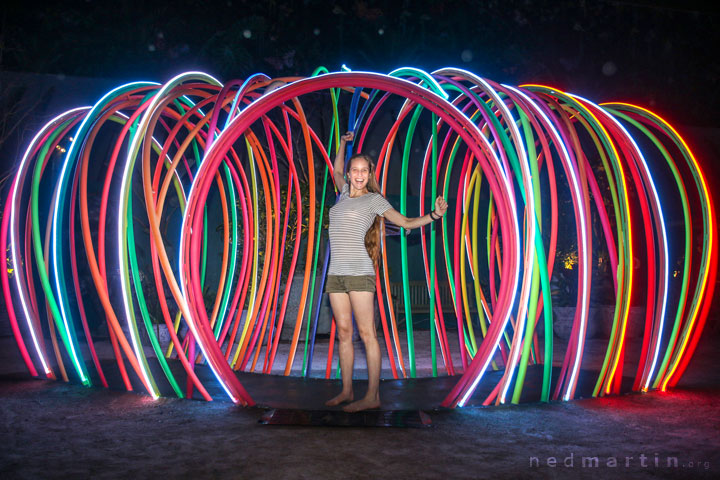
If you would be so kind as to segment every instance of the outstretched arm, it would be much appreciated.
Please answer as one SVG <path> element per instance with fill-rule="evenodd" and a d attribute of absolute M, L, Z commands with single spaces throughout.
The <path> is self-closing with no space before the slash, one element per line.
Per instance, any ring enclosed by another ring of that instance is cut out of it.
<path fill-rule="evenodd" d="M 448 206 L 447 202 L 441 197 L 437 197 L 433 211 L 430 213 L 420 217 L 409 218 L 403 215 L 396 210 L 391 208 L 383 214 L 386 219 L 395 224 L 408 230 L 426 225 L 444 216 L 447 210 Z"/>
<path fill-rule="evenodd" d="M 350 131 L 341 136 L 339 148 L 335 157 L 333 167 L 333 178 L 338 191 L 341 191 L 346 182 L 344 176 L 345 151 L 347 142 L 351 142 L 354 138 L 354 132 Z"/>

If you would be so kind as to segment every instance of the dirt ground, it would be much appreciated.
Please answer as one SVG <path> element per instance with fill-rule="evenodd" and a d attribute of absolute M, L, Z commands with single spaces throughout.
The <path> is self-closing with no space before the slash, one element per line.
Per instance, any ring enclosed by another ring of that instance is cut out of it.
<path fill-rule="evenodd" d="M 258 423 L 266 409 L 237 407 L 228 402 L 164 398 L 154 401 L 149 396 L 28 378 L 17 360 L 17 350 L 9 337 L 0 339 L 0 359 L 5 367 L 0 373 L 0 478 L 234 478 L 245 479 L 344 478 L 593 478 L 599 476 L 621 478 L 717 478 L 720 466 L 720 343 L 715 336 L 704 338 L 679 388 L 667 393 L 632 394 L 596 399 L 428 412 L 433 422 L 430 428 L 382 428 L 271 426 Z"/>

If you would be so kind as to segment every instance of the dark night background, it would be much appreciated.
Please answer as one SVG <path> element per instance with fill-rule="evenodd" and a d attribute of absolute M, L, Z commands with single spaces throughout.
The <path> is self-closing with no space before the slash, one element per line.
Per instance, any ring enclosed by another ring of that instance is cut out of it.
<path fill-rule="evenodd" d="M 406 64 L 430 70 L 444 66 L 461 66 L 488 78 L 508 83 L 543 82 L 596 99 L 631 99 L 669 114 L 680 124 L 716 126 L 720 69 L 717 56 L 719 7 L 713 2 L 685 1 L 567 1 L 375 1 L 225 1 L 179 0 L 174 2 L 77 0 L 48 2 L 3 2 L 0 66 L 1 70 L 124 80 L 146 78 L 162 81 L 186 69 L 201 69 L 226 80 L 262 71 L 272 76 L 289 74 L 308 75 L 321 64 L 335 71 L 344 62 L 351 68 L 385 72 Z"/>
<path fill-rule="evenodd" d="M 19 72 L 110 79 L 114 82 L 143 79 L 161 81 L 188 69 L 201 69 L 225 81 L 261 71 L 269 75 L 308 75 L 320 64 L 336 71 L 344 63 L 353 69 L 386 72 L 401 66 L 414 66 L 428 70 L 446 66 L 459 66 L 497 81 L 513 84 L 529 82 L 545 83 L 597 100 L 631 100 L 654 109 L 680 125 L 716 127 L 720 70 L 717 53 L 719 8 L 715 2 L 634 0 L 484 1 L 313 1 L 180 0 L 172 2 L 76 0 L 47 2 L 4 1 L 0 42 L 0 72 Z"/>

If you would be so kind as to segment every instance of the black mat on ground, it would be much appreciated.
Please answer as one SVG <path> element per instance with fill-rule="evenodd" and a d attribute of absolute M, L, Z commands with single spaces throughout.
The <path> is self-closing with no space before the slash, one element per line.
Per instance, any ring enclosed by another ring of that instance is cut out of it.
<path fill-rule="evenodd" d="M 353 413 L 335 410 L 309 410 L 287 409 L 274 409 L 265 413 L 259 423 L 267 425 L 304 426 L 366 427 L 384 427 L 423 428 L 430 427 L 432 423 L 429 415 L 419 410 L 397 410 L 393 411 L 383 410 L 371 410 Z"/>
<path fill-rule="evenodd" d="M 316 411 L 329 410 L 323 403 L 341 390 L 341 381 L 337 379 L 309 378 L 240 372 L 236 372 L 241 383 L 259 407 Z M 436 410 L 461 377 L 457 375 L 408 379 L 382 379 L 380 383 L 380 394 L 382 402 L 381 411 Z M 519 403 L 539 402 L 542 388 L 543 365 L 533 365 L 528 367 Z M 480 406 L 503 376 L 503 371 L 487 371 L 465 406 Z M 196 373 L 213 399 L 217 401 L 230 401 L 208 366 L 196 365 Z M 581 370 L 574 399 L 590 397 L 598 375 L 597 371 Z M 101 364 L 111 390 L 125 390 L 117 365 L 113 360 L 103 360 Z M 175 396 L 157 361 L 147 358 L 161 395 L 171 397 Z M 181 389 L 186 392 L 187 376 L 178 360 L 167 360 Z M 364 395 L 367 384 L 366 380 L 355 380 L 356 399 Z M 144 392 L 144 388 L 133 371 L 128 371 L 135 392 Z M 633 378 L 624 377 L 621 392 L 630 392 Z M 555 366 L 552 377 L 551 395 L 554 389 L 560 369 Z M 196 390 L 192 398 L 203 399 Z M 97 378 L 92 379 L 95 386 L 101 385 Z M 512 397 L 513 390 L 511 385 L 507 401 Z"/>

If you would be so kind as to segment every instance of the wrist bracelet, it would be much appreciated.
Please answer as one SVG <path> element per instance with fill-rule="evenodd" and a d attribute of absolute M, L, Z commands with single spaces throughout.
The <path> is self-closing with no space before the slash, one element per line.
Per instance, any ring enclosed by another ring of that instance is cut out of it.
<path fill-rule="evenodd" d="M 440 216 L 436 217 L 434 216 L 435 212 L 433 209 L 429 214 L 432 220 L 435 221 L 441 218 Z"/>

